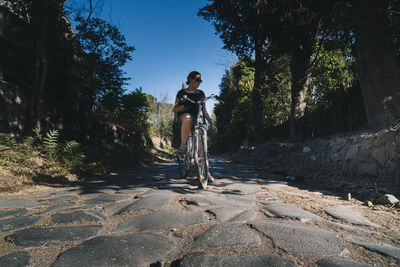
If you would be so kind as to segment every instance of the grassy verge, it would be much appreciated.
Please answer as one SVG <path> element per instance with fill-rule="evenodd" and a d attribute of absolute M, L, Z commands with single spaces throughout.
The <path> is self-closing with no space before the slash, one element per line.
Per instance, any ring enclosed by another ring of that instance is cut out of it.
<path fill-rule="evenodd" d="M 25 188 L 37 185 L 43 185 L 55 187 L 63 186 L 85 180 L 86 178 L 97 175 L 101 175 L 129 168 L 151 164 L 156 161 L 174 159 L 175 155 L 173 149 L 169 147 L 161 148 L 148 148 L 142 145 L 138 146 L 130 146 L 121 143 L 107 144 L 103 141 L 96 144 L 85 144 L 81 145 L 74 141 L 65 141 L 59 140 L 57 131 L 51 131 L 44 136 L 37 134 L 23 138 L 0 137 L 0 192 L 15 192 Z"/>

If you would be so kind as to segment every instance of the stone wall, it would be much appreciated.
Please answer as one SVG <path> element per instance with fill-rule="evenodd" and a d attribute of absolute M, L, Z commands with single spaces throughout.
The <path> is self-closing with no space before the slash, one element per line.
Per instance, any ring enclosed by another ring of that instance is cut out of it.
<path fill-rule="evenodd" d="M 306 177 L 331 178 L 336 180 L 340 177 L 350 182 L 359 178 L 367 178 L 367 180 L 388 183 L 400 184 L 400 126 L 374 133 L 363 133 L 340 135 L 319 139 L 310 139 L 302 143 L 290 143 L 279 141 L 269 141 L 263 144 L 257 149 L 253 148 L 243 147 L 237 152 L 229 156 L 231 160 L 238 162 L 261 167 L 267 172 L 298 177 Z"/>
<path fill-rule="evenodd" d="M 375 133 L 362 133 L 350 136 L 332 137 L 328 139 L 321 139 L 305 142 L 303 147 L 303 151 L 307 164 L 313 164 L 320 165 L 326 168 L 334 168 L 341 173 L 363 175 L 371 175 L 382 179 L 396 181 L 400 178 L 400 126 Z"/>

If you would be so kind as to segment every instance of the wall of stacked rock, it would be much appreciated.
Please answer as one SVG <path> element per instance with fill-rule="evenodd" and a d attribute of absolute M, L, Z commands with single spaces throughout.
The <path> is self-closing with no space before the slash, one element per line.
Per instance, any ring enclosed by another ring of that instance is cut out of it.
<path fill-rule="evenodd" d="M 332 137 L 328 139 L 318 139 L 304 143 L 303 151 L 307 164 L 316 165 L 321 165 L 325 168 L 333 169 L 339 173 L 363 175 L 376 177 L 380 181 L 391 182 L 400 184 L 400 127 L 380 131 L 376 133 L 360 133 L 350 136 L 344 136 Z"/>

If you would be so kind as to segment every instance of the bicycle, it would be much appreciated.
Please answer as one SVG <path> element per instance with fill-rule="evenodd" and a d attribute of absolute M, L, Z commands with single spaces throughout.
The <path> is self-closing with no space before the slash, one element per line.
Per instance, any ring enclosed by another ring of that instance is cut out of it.
<path fill-rule="evenodd" d="M 183 101 L 187 100 L 188 101 L 198 105 L 199 111 L 191 130 L 191 133 L 188 138 L 186 144 L 187 149 L 185 154 L 178 154 L 179 172 L 181 178 L 183 179 L 187 177 L 189 173 L 191 166 L 195 165 L 196 167 L 199 184 L 200 189 L 207 189 L 209 168 L 208 164 L 207 145 L 207 131 L 208 127 L 205 120 L 202 108 L 202 104 L 208 100 L 212 98 L 220 101 L 218 97 L 213 94 L 209 96 L 196 102 L 189 98 L 185 95 L 179 100 Z"/>

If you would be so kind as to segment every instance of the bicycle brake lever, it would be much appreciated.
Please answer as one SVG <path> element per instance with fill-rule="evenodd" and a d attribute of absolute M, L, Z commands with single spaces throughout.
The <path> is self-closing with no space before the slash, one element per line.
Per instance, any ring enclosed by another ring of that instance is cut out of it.
<path fill-rule="evenodd" d="M 214 94 L 214 98 L 221 103 L 224 104 L 224 103 L 219 96 L 215 95 Z"/>

